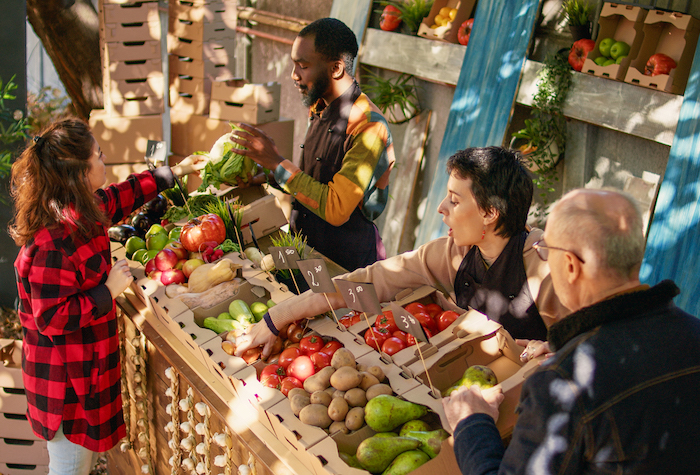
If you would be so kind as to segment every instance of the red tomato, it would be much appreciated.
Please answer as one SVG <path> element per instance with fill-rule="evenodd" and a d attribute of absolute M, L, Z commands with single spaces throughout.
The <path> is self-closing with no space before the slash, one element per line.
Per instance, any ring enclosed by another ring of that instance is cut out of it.
<path fill-rule="evenodd" d="M 429 329 L 434 335 L 437 331 L 437 325 L 434 319 L 430 317 L 429 313 L 423 312 L 415 312 L 413 315 L 419 322 L 423 327 Z"/>
<path fill-rule="evenodd" d="M 269 373 L 271 374 L 261 375 L 260 381 L 264 386 L 272 388 L 280 389 L 281 385 L 281 379 L 279 375 L 275 373 Z"/>
<path fill-rule="evenodd" d="M 322 349 L 325 343 L 321 337 L 317 335 L 310 335 L 305 337 L 300 340 L 300 348 L 303 354 L 310 355 L 319 351 Z"/>
<path fill-rule="evenodd" d="M 342 317 L 339 321 L 347 328 L 360 322 L 361 314 L 355 311 L 351 311 L 351 312 Z"/>
<path fill-rule="evenodd" d="M 415 338 L 411 334 L 407 334 L 407 344 L 408 346 L 412 346 L 416 344 Z M 428 328 L 423 327 L 424 330 L 428 338 L 432 338 L 433 334 Z"/>
<path fill-rule="evenodd" d="M 447 310 L 441 313 L 437 318 L 437 324 L 438 332 L 442 332 L 444 330 L 459 317 L 459 314 L 453 311 Z"/>
<path fill-rule="evenodd" d="M 375 322 L 374 326 L 377 328 L 385 328 L 389 333 L 393 333 L 393 332 L 398 330 L 397 326 L 394 319 L 393 314 L 390 310 L 384 310 L 382 314 L 378 316 Z"/>
<path fill-rule="evenodd" d="M 303 383 L 296 378 L 291 376 L 286 376 L 288 377 L 283 378 L 280 385 L 280 389 L 284 396 L 288 396 L 289 391 L 294 388 L 303 388 Z"/>
<path fill-rule="evenodd" d="M 397 29 L 401 22 L 400 11 L 398 8 L 392 5 L 387 5 L 384 9 L 381 15 L 380 20 L 380 28 L 385 31 L 393 31 Z"/>
<path fill-rule="evenodd" d="M 426 308 L 427 313 L 434 319 L 442 312 L 443 312 L 443 308 L 439 305 L 435 303 L 430 303 L 425 306 Z"/>
<path fill-rule="evenodd" d="M 331 362 L 331 356 L 325 353 L 319 351 L 310 355 L 309 355 L 311 359 L 314 364 L 315 370 L 317 371 L 327 366 L 330 366 Z"/>
<path fill-rule="evenodd" d="M 471 32 L 473 27 L 474 20 L 475 19 L 471 18 L 462 23 L 462 24 L 458 30 L 458 42 L 462 45 L 467 46 L 469 41 Z"/>
<path fill-rule="evenodd" d="M 223 221 L 217 214 L 209 213 L 190 220 L 181 228 L 180 241 L 187 250 L 191 252 L 196 252 L 200 251 L 200 247 L 207 241 L 215 241 L 217 245 L 223 242 L 226 237 L 226 229 Z"/>
<path fill-rule="evenodd" d="M 386 329 L 370 327 L 365 333 L 364 337 L 367 344 L 374 349 L 379 349 L 382 345 L 385 340 L 391 335 Z"/>
<path fill-rule="evenodd" d="M 393 355 L 398 352 L 407 347 L 407 345 L 404 341 L 397 337 L 392 336 L 384 341 L 381 347 L 382 351 L 383 352 L 389 355 Z"/>
<path fill-rule="evenodd" d="M 301 350 L 296 347 L 291 347 L 284 350 L 280 353 L 279 360 L 279 365 L 286 369 L 287 369 L 291 362 L 301 355 Z"/>
<path fill-rule="evenodd" d="M 323 348 L 318 351 L 327 354 L 331 359 L 333 355 L 338 349 L 343 347 L 342 343 L 339 342 L 335 340 L 331 340 L 323 346 Z"/>
<path fill-rule="evenodd" d="M 307 378 L 315 374 L 314 364 L 310 357 L 306 355 L 300 355 L 291 362 L 287 369 L 289 375 L 294 377 L 298 379 L 303 383 Z"/>
<path fill-rule="evenodd" d="M 398 330 L 394 332 L 393 331 L 392 336 L 400 339 L 405 343 L 407 344 L 408 343 L 407 339 L 407 335 L 409 335 L 405 332 L 400 330 Z"/>
<path fill-rule="evenodd" d="M 285 368 L 278 364 L 271 364 L 263 368 L 260 374 L 260 379 L 267 375 L 276 374 L 282 378 L 286 376 Z"/>
<path fill-rule="evenodd" d="M 423 312 L 427 313 L 425 305 L 421 303 L 417 302 L 413 302 L 408 304 L 404 307 L 405 310 L 414 315 L 415 315 L 415 312 Z"/>

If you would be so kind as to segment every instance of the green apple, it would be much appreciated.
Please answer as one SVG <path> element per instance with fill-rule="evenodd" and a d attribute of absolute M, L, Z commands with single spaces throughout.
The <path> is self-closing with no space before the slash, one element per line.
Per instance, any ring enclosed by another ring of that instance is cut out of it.
<path fill-rule="evenodd" d="M 616 64 L 621 64 L 623 60 L 627 58 L 626 54 L 625 56 L 619 56 L 616 60 Z"/>
<path fill-rule="evenodd" d="M 599 44 L 599 51 L 603 56 L 610 57 L 611 55 L 610 51 L 612 46 L 617 42 L 612 38 L 604 38 Z"/>
<path fill-rule="evenodd" d="M 604 64 L 608 59 L 607 57 L 603 56 L 599 56 L 595 58 L 594 61 L 598 66 L 603 66 Z"/>
<path fill-rule="evenodd" d="M 153 250 L 147 250 L 141 257 L 140 262 L 145 266 L 148 262 L 149 261 L 155 257 L 159 251 L 160 250 L 151 249 Z"/>
<path fill-rule="evenodd" d="M 619 57 L 628 55 L 630 50 L 630 45 L 622 41 L 618 41 L 611 46 L 610 51 L 610 57 L 615 60 Z"/>
<path fill-rule="evenodd" d="M 175 240 L 179 240 L 182 228 L 183 227 L 176 226 L 178 227 L 175 227 L 169 231 L 168 236 L 169 238 Z"/>
<path fill-rule="evenodd" d="M 125 243 L 125 248 L 127 257 L 131 258 L 131 257 L 137 250 L 142 249 L 146 249 L 146 244 L 145 240 L 138 236 L 131 236 Z"/>
<path fill-rule="evenodd" d="M 146 248 L 149 250 L 154 250 L 158 251 L 163 249 L 167 243 L 168 243 L 169 239 L 167 234 L 163 232 L 164 233 L 157 233 L 147 237 L 146 242 Z"/>
<path fill-rule="evenodd" d="M 153 224 L 145 234 L 145 238 L 147 238 L 153 235 L 162 233 L 167 235 L 167 233 L 163 227 L 159 224 Z"/>
<path fill-rule="evenodd" d="M 611 59 L 607 59 L 603 64 L 604 67 L 607 66 L 611 65 L 616 64 L 614 59 L 610 58 Z"/>
<path fill-rule="evenodd" d="M 142 256 L 148 251 L 144 248 L 142 249 L 138 249 L 131 255 L 130 259 L 137 262 L 141 262 Z"/>

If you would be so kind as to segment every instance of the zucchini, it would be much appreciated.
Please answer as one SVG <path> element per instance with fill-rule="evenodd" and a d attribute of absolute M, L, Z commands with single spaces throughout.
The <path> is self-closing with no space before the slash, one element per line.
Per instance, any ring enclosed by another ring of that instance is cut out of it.
<path fill-rule="evenodd" d="M 216 333 L 219 334 L 233 330 L 240 329 L 245 329 L 247 325 L 245 325 L 240 322 L 235 320 L 219 319 L 215 317 L 208 317 L 204 319 L 203 324 L 204 328 L 210 329 Z"/>
<path fill-rule="evenodd" d="M 247 303 L 242 300 L 238 299 L 231 302 L 229 306 L 229 312 L 233 319 L 246 324 L 252 324 L 256 322 L 255 317 Z"/>
<path fill-rule="evenodd" d="M 256 323 L 263 319 L 264 315 L 267 313 L 268 309 L 267 305 L 265 303 L 255 301 L 250 306 L 251 312 L 253 313 Z"/>

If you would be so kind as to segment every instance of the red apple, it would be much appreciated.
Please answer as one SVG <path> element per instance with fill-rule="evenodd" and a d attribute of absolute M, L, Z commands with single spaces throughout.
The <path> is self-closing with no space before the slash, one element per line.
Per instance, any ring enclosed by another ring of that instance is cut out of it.
<path fill-rule="evenodd" d="M 169 249 L 163 249 L 157 253 L 154 259 L 156 262 L 156 268 L 161 271 L 165 271 L 174 268 L 178 261 L 178 257 L 173 250 Z"/>
<path fill-rule="evenodd" d="M 181 270 L 177 269 L 168 269 L 170 270 L 163 271 L 160 278 L 161 282 L 165 285 L 176 284 L 182 284 L 187 280 L 184 274 Z"/>
<path fill-rule="evenodd" d="M 662 53 L 656 53 L 650 57 L 645 66 L 644 74 L 647 75 L 654 76 L 662 74 L 669 74 L 672 69 L 676 68 L 677 64 L 672 58 Z"/>
<path fill-rule="evenodd" d="M 194 269 L 204 264 L 204 260 L 197 258 L 193 258 L 195 259 L 190 259 L 185 262 L 182 268 L 184 275 L 188 278 Z"/>
<path fill-rule="evenodd" d="M 593 50 L 595 46 L 595 41 L 588 39 L 581 39 L 574 43 L 571 49 L 567 60 L 574 70 L 581 71 L 582 69 L 588 53 Z"/>
<path fill-rule="evenodd" d="M 164 249 L 170 249 L 174 251 L 179 259 L 187 259 L 189 254 L 187 250 L 181 242 L 177 240 L 170 242 L 164 246 Z"/>
<path fill-rule="evenodd" d="M 155 270 L 148 275 L 149 278 L 157 281 L 161 281 L 162 271 L 156 270 Z"/>
<path fill-rule="evenodd" d="M 145 268 L 145 275 L 149 277 L 150 277 L 153 272 L 157 270 L 156 267 L 156 263 L 155 259 L 151 259 L 146 263 Z"/>

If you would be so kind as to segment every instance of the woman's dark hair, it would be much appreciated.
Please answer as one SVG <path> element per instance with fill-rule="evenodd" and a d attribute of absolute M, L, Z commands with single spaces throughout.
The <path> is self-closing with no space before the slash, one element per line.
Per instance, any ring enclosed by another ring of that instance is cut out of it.
<path fill-rule="evenodd" d="M 522 162 L 520 152 L 499 147 L 492 146 L 483 148 L 470 148 L 457 152 L 448 159 L 447 166 L 448 173 L 454 173 L 462 179 L 468 178 L 472 180 L 472 192 L 480 209 L 485 210 L 493 209 L 499 213 L 495 228 L 496 235 L 510 237 L 525 230 L 527 217 L 533 196 L 533 183 L 530 174 Z"/>
<path fill-rule="evenodd" d="M 91 237 L 99 223 L 106 224 L 107 220 L 99 206 L 89 182 L 90 160 L 96 143 L 88 125 L 80 119 L 68 118 L 56 122 L 50 125 L 31 141 L 12 167 L 10 192 L 15 204 L 15 211 L 13 220 L 8 228 L 8 232 L 17 245 L 23 245 L 34 236 L 37 231 L 44 227 L 48 228 L 64 223 L 69 222 L 77 227 L 77 231 L 85 238 Z"/>
<path fill-rule="evenodd" d="M 345 69 L 351 77 L 353 73 L 353 64 L 358 52 L 358 46 L 357 39 L 353 31 L 341 21 L 334 18 L 323 18 L 310 23 L 299 32 L 298 37 L 314 37 L 314 48 L 316 52 L 320 54 L 328 61 L 332 61 L 343 60 Z"/>

